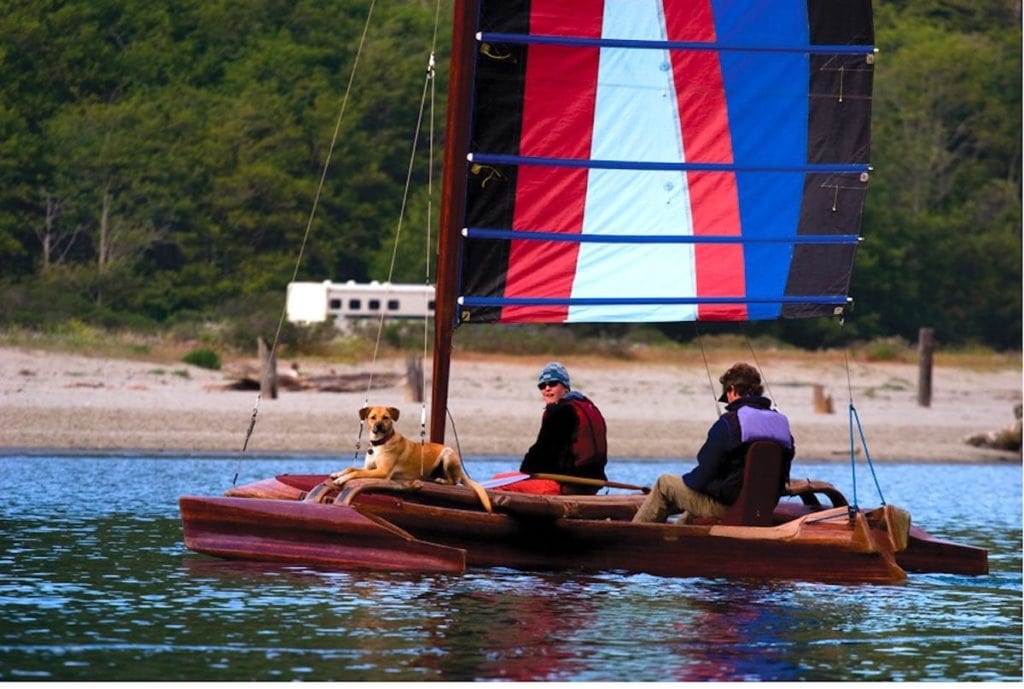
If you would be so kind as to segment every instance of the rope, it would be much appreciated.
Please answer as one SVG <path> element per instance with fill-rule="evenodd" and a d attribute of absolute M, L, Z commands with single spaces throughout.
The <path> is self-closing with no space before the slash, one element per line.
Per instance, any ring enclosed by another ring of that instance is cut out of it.
<path fill-rule="evenodd" d="M 428 68 L 428 78 L 430 82 L 430 103 L 429 112 L 430 124 L 428 128 L 428 162 L 427 185 L 427 210 L 425 222 L 425 258 L 424 263 L 425 269 L 424 284 L 429 287 L 431 283 L 431 273 L 430 269 L 431 261 L 433 205 L 432 203 L 433 193 L 434 145 L 434 123 L 436 92 L 436 70 L 435 53 L 431 52 Z M 426 441 L 426 420 L 427 416 L 426 397 L 426 376 L 421 374 L 420 379 L 421 419 L 420 434 L 422 446 Z M 420 361 L 424 361 L 428 358 L 429 350 L 429 330 L 430 322 L 429 305 L 425 303 L 424 307 L 422 353 Z M 435 42 L 437 24 L 435 21 Z M 439 10 L 440 4 L 436 4 Z"/>
<path fill-rule="evenodd" d="M 426 245 L 427 249 L 425 258 L 426 286 L 430 286 L 430 258 L 433 184 L 434 150 L 434 110 L 436 98 L 436 62 L 435 53 L 440 17 L 440 1 L 435 5 L 435 21 L 431 45 L 409 158 L 402 198 L 389 265 L 386 283 L 388 287 L 385 294 L 389 294 L 393 279 L 402 229 L 409 198 L 420 135 L 423 129 L 424 110 L 429 101 L 429 109 L 427 185 Z M 366 389 L 367 402 L 372 385 L 373 373 L 377 363 L 384 324 L 385 312 L 382 310 L 379 316 L 376 336 L 371 361 L 371 370 Z M 424 312 L 423 358 L 427 357 L 429 318 L 429 307 L 425 302 Z M 426 406 L 425 401 L 421 408 L 421 426 L 420 430 L 421 450 L 426 441 Z M 420 391 L 421 399 L 425 400 L 425 375 L 420 380 Z"/>
<path fill-rule="evenodd" d="M 354 59 L 330 143 L 320 176 L 316 191 L 292 274 L 291 283 L 296 280 L 311 232 L 315 216 L 324 187 L 328 170 L 337 142 L 354 81 L 360 57 L 364 48 L 376 0 L 371 0 L 366 19 Z M 260 398 L 258 393 L 241 451 L 232 484 L 235 485 L 251 437 L 254 432 Z M 281 312 L 269 353 L 269 361 L 274 361 L 287 311 L 286 303 L 282 308 Z"/>
<path fill-rule="evenodd" d="M 697 321 L 693 321 L 697 341 L 700 348 L 705 369 L 716 410 L 716 415 L 721 416 L 723 412 L 719 399 L 719 395 L 715 394 L 715 388 L 705 350 L 701 333 Z"/>
<path fill-rule="evenodd" d="M 755 366 L 760 373 L 762 381 L 770 399 L 777 409 L 781 410 L 774 395 L 771 390 L 767 377 L 758 360 L 750 339 L 745 328 L 744 331 L 744 339 L 754 361 Z"/>
<path fill-rule="evenodd" d="M 883 507 L 886 503 L 870 455 L 862 425 L 853 402 L 853 392 L 848 353 L 844 349 L 844 360 L 847 377 L 849 404 L 849 419 L 850 453 L 851 473 L 853 488 L 852 494 L 853 498 L 850 508 L 851 516 L 858 508 L 855 455 L 854 424 L 859 434 L 861 445 L 864 449 L 866 461 L 872 476 L 873 481 Z"/>

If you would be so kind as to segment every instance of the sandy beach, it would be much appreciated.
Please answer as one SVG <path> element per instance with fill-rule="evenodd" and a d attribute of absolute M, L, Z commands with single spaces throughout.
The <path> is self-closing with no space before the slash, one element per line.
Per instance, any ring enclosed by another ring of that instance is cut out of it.
<path fill-rule="evenodd" d="M 0 453 L 59 450 L 86 451 L 142 450 L 169 453 L 240 452 L 257 399 L 256 390 L 227 390 L 233 372 L 243 361 L 216 372 L 184 364 L 98 358 L 0 346 Z M 770 354 L 758 357 L 772 398 L 791 421 L 799 460 L 848 460 L 850 455 L 850 388 L 873 461 L 927 461 L 1020 462 L 1020 453 L 975 447 L 963 442 L 966 436 L 998 430 L 1014 422 L 1013 409 L 1021 400 L 1021 370 L 978 371 L 938 366 L 934 369 L 931 406 L 918 405 L 916 364 L 850 362 L 848 383 L 846 363 L 815 356 L 773 358 Z M 611 458 L 693 458 L 718 412 L 703 361 L 641 362 L 565 356 L 574 387 L 594 399 L 607 419 Z M 354 366 L 301 361 L 280 362 L 280 370 L 290 372 L 295 363 L 301 375 L 373 376 L 387 386 L 353 392 L 281 391 L 277 399 L 259 400 L 255 429 L 246 451 L 254 453 L 337 453 L 343 464 L 351 460 L 359 433 L 358 410 L 365 402 L 397 406 L 404 412 L 398 427 L 406 436 L 419 439 L 422 404 L 412 401 L 404 383 L 404 358 Z M 521 455 L 534 440 L 543 406 L 534 384 L 545 358 L 459 355 L 452 362 L 447 443 L 457 444 L 464 456 Z M 834 413 L 816 413 L 812 395 L 816 383 L 833 399 Z M 734 361 L 724 359 L 709 361 L 713 380 Z M 424 367 L 429 387 L 430 363 Z"/>

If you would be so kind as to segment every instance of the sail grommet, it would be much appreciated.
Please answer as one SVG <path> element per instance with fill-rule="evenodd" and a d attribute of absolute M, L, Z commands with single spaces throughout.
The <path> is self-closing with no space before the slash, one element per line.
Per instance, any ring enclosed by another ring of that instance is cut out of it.
<path fill-rule="evenodd" d="M 861 172 L 859 176 L 859 180 L 863 183 L 867 183 L 869 180 L 870 176 L 868 172 Z"/>

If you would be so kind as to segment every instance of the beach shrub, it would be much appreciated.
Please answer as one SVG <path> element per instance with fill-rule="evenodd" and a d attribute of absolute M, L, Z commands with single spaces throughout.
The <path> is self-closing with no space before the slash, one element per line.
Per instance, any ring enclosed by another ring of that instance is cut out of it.
<path fill-rule="evenodd" d="M 907 342 L 898 337 L 877 338 L 865 345 L 862 350 L 865 360 L 873 362 L 902 362 L 913 361 L 915 352 Z"/>
<path fill-rule="evenodd" d="M 215 351 L 205 348 L 197 348 L 187 353 L 183 358 L 183 362 L 203 368 L 214 370 L 220 370 L 222 363 L 220 355 Z"/>

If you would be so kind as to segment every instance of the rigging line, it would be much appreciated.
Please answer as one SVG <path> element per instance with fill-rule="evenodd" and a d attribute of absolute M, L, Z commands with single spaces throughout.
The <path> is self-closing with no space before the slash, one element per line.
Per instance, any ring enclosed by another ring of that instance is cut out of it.
<path fill-rule="evenodd" d="M 429 121 L 427 132 L 428 161 L 427 166 L 427 206 L 425 223 L 424 283 L 428 288 L 431 284 L 431 259 L 433 208 L 433 185 L 435 130 L 436 84 L 436 48 L 440 25 L 441 7 L 441 0 L 436 0 L 435 5 L 435 19 L 433 29 L 428 73 L 430 88 L 428 113 Z M 426 376 L 419 367 L 420 375 L 421 423 L 421 443 L 426 441 Z M 423 326 L 423 336 L 421 362 L 427 360 L 429 349 L 430 308 L 429 310 L 429 300 L 424 303 Z"/>
<path fill-rule="evenodd" d="M 401 203 L 386 282 L 386 294 L 390 293 L 404 219 L 409 197 L 419 137 L 421 132 L 424 112 L 429 86 L 433 82 L 434 56 L 432 52 L 429 59 L 415 127 Z M 382 335 L 385 313 L 383 309 L 379 315 L 377 332 L 371 362 L 371 367 L 366 393 L 368 398 L 371 389 L 373 374 L 377 362 Z"/>
<path fill-rule="evenodd" d="M 364 48 L 376 1 L 370 0 L 365 23 L 355 55 L 330 142 L 306 225 L 293 270 L 291 282 L 296 280 L 311 233 L 315 216 L 324 187 L 332 156 L 336 146 L 347 105 L 352 89 L 360 57 Z M 249 425 L 238 460 L 232 486 L 236 483 L 243 459 L 255 427 L 260 398 L 258 393 L 251 417 Z M 287 312 L 287 303 L 282 308 L 268 357 L 270 362 L 274 362 L 277 348 Z"/>
<path fill-rule="evenodd" d="M 445 412 L 447 416 L 448 420 L 451 425 L 453 437 L 455 438 L 455 449 L 458 455 L 462 457 L 460 441 L 459 442 L 457 430 L 455 424 L 454 418 L 450 410 L 446 406 Z"/>
<path fill-rule="evenodd" d="M 427 132 L 428 161 L 427 166 L 427 209 L 425 221 L 424 268 L 424 284 L 429 287 L 431 283 L 431 258 L 433 211 L 433 184 L 435 137 L 436 91 L 436 47 L 440 24 L 441 0 L 435 1 L 435 19 L 432 36 L 430 60 L 428 69 L 430 88 L 428 116 L 429 120 Z M 421 362 L 427 360 L 429 351 L 430 309 L 428 300 L 424 305 L 422 354 Z M 426 401 L 426 377 L 420 368 L 421 428 L 421 441 L 425 441 Z"/>
<path fill-rule="evenodd" d="M 429 287 L 431 283 L 431 259 L 433 208 L 433 187 L 435 116 L 436 92 L 436 79 L 431 77 L 428 136 L 427 193 L 427 209 L 425 223 L 424 284 Z M 424 305 L 422 356 L 421 361 L 426 361 L 429 353 L 429 338 L 430 314 L 429 300 Z M 426 409 L 426 376 L 421 374 L 419 382 L 424 416 Z M 434 53 L 431 52 L 431 69 L 434 69 Z M 437 5 L 439 13 L 440 1 Z"/>
<path fill-rule="evenodd" d="M 768 381 L 764 371 L 757 358 L 756 353 L 752 347 L 752 343 L 747 330 L 743 328 L 744 339 L 755 363 L 755 366 L 760 373 L 764 385 L 769 397 L 776 408 L 776 409 L 780 409 L 777 400 L 772 392 Z"/>
<path fill-rule="evenodd" d="M 698 322 L 694 321 L 693 323 L 702 357 L 709 385 L 715 405 L 717 416 L 721 416 L 723 412 L 719 400 L 719 395 L 715 395 L 715 388 L 704 347 L 703 341 Z"/>
<path fill-rule="evenodd" d="M 849 425 L 851 470 L 853 486 L 853 508 L 857 505 L 855 458 L 854 423 L 858 431 L 861 444 L 864 450 L 866 462 L 870 472 L 881 503 L 885 505 L 885 499 L 873 465 L 862 424 L 853 402 L 853 392 L 848 353 L 844 348 L 844 361 L 846 369 L 849 401 Z"/>

